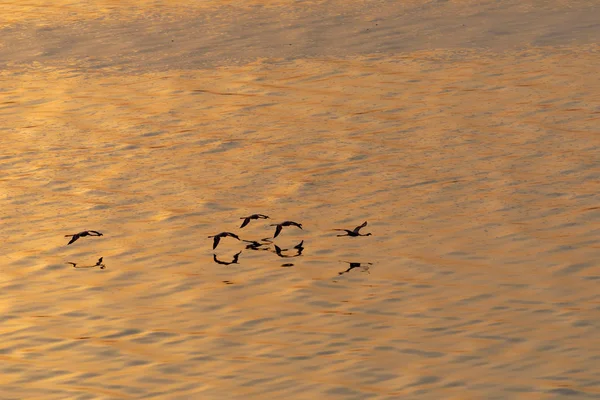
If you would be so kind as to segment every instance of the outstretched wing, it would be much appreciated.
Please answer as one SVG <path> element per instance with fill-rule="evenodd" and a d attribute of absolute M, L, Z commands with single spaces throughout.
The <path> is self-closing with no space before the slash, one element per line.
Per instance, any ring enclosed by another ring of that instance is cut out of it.
<path fill-rule="evenodd" d="M 357 226 L 354 230 L 355 233 L 358 233 L 363 227 L 367 226 L 367 221 L 364 222 L 364 223 L 359 226 Z"/>
<path fill-rule="evenodd" d="M 240 227 L 240 228 L 244 228 L 250 221 L 250 218 L 247 217 L 247 219 L 246 217 Z"/>
<path fill-rule="evenodd" d="M 79 235 L 78 234 L 74 234 L 76 235 L 73 235 L 71 239 L 68 243 L 68 245 L 72 244 L 74 242 L 79 239 Z"/>
<path fill-rule="evenodd" d="M 213 251 L 217 247 L 220 241 L 220 236 L 216 235 L 215 237 L 214 235 L 213 246 Z"/>
<path fill-rule="evenodd" d="M 98 236 L 103 236 L 103 234 L 97 231 L 92 230 L 90 230 L 86 232 L 90 232 L 96 234 Z"/>
<path fill-rule="evenodd" d="M 276 254 L 281 257 L 283 257 L 281 248 L 276 245 L 274 245 Z"/>
<path fill-rule="evenodd" d="M 275 233 L 273 237 L 274 238 L 276 238 L 280 233 L 282 229 L 282 226 L 281 225 L 277 225 L 276 228 Z"/>

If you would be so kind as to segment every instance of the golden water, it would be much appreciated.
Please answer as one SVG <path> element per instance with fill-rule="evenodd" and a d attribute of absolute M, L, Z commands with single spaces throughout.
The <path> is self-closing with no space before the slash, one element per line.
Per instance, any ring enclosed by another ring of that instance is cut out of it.
<path fill-rule="evenodd" d="M 129 398 L 216 399 L 431 399 L 596 398 L 600 397 L 599 184 L 600 57 L 592 39 L 599 36 L 584 20 L 595 16 L 592 2 L 548 2 L 539 10 L 520 4 L 498 9 L 470 1 L 431 4 L 366 1 L 347 6 L 342 3 L 283 1 L 220 5 L 213 2 L 106 1 L 82 2 L 5 2 L 0 49 L 0 241 L 0 399 Z M 251 240 L 272 236 L 272 223 L 289 219 L 303 223 L 304 230 L 288 227 L 274 242 L 287 249 L 304 240 L 303 256 L 283 259 L 270 251 L 244 250 L 244 243 L 226 237 L 213 253 L 210 235 L 229 230 Z M 532 28 L 503 35 L 485 27 L 512 19 Z M 367 220 L 369 237 L 337 237 L 334 228 L 352 228 Z M 66 235 L 86 229 L 100 230 L 104 237 L 83 237 L 68 247 Z M 271 216 L 239 230 L 240 217 L 258 212 Z M 583 23 L 567 37 L 561 30 L 574 12 Z M 92 265 L 102 256 L 107 269 L 73 269 L 67 262 Z M 344 261 L 372 263 L 369 270 L 357 268 L 339 276 L 348 266 Z M 214 264 L 213 254 L 226 261 L 242 249 L 238 264 Z M 449 33 L 444 28 L 465 23 L 465 31 Z"/>

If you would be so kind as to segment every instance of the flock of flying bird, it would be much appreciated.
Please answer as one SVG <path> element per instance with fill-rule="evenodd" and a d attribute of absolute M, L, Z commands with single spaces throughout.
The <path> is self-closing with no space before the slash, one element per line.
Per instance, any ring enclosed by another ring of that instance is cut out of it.
<path fill-rule="evenodd" d="M 292 247 L 297 253 L 291 254 L 284 253 L 292 249 L 283 249 L 271 241 L 278 237 L 281 233 L 284 227 L 288 227 L 293 226 L 302 229 L 302 224 L 290 220 L 279 223 L 269 225 L 275 227 L 275 231 L 272 238 L 264 238 L 259 241 L 241 239 L 237 234 L 226 231 L 207 237 L 213 239 L 213 250 L 217 248 L 222 239 L 229 237 L 248 243 L 245 249 L 256 250 L 269 250 L 268 246 L 273 244 L 275 254 L 282 258 L 289 258 L 301 256 L 304 249 L 304 240 Z M 352 230 L 346 229 L 334 229 L 334 231 L 344 231 L 345 233 L 336 236 L 349 236 L 353 237 L 362 236 L 370 236 L 371 233 L 361 234 L 361 229 L 368 225 L 366 221 Z M 247 226 L 251 220 L 269 219 L 269 216 L 262 214 L 253 214 L 246 217 L 240 217 L 243 221 L 239 229 L 241 229 Z M 242 250 L 234 255 L 231 261 L 223 261 L 217 258 L 217 254 L 213 254 L 213 259 L 215 263 L 226 265 L 237 264 Z M 339 273 L 340 275 L 346 273 L 355 268 L 361 267 L 367 271 L 371 263 L 364 263 L 350 262 L 344 261 L 350 265 L 348 269 Z M 282 265 L 283 267 L 294 266 L 290 262 Z"/>
<path fill-rule="evenodd" d="M 292 247 L 297 253 L 291 254 L 283 253 L 292 249 L 282 249 L 270 240 L 279 236 L 284 227 L 294 226 L 302 230 L 302 224 L 289 220 L 276 224 L 269 224 L 276 227 L 272 238 L 264 238 L 259 241 L 241 239 L 237 234 L 230 232 L 223 232 L 207 237 L 213 239 L 213 250 L 217 248 L 222 239 L 229 237 L 248 243 L 245 249 L 256 250 L 269 250 L 268 246 L 273 244 L 275 254 L 282 258 L 289 258 L 301 256 L 304 249 L 304 240 Z M 351 230 L 349 229 L 332 229 L 335 231 L 342 231 L 346 234 L 339 234 L 338 237 L 345 236 L 355 237 L 360 236 L 370 236 L 372 233 L 360 234 L 361 229 L 367 226 L 367 220 L 360 225 Z M 91 236 L 104 236 L 100 232 L 92 230 L 87 230 L 78 233 L 64 236 L 71 238 L 67 245 L 70 245 L 82 237 Z M 262 214 L 253 214 L 239 219 L 243 219 L 240 229 L 245 227 L 249 224 L 251 220 L 265 219 L 269 219 L 269 216 Z M 339 272 L 340 275 L 351 271 L 352 269 L 361 267 L 367 272 L 371 263 L 362 263 L 343 261 L 349 264 L 349 269 Z M 219 260 L 215 254 L 213 254 L 213 262 L 224 265 L 237 264 L 242 250 L 234 255 L 232 261 L 225 261 Z M 77 263 L 67 262 L 75 268 L 90 268 L 99 267 L 104 270 L 103 256 L 95 264 L 86 266 L 77 266 Z M 281 265 L 286 267 L 294 265 L 288 263 Z"/>

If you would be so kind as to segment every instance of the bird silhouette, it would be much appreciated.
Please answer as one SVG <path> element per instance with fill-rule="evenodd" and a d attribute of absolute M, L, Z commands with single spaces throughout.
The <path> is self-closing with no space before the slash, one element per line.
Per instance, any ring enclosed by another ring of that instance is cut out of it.
<path fill-rule="evenodd" d="M 257 250 L 269 250 L 265 248 L 261 248 L 261 247 L 266 245 L 267 244 L 256 241 L 242 240 L 250 244 L 246 245 L 246 249 Z"/>
<path fill-rule="evenodd" d="M 291 221 L 284 221 L 284 222 L 277 224 L 272 224 L 269 226 L 276 226 L 275 234 L 274 234 L 273 238 L 277 237 L 281 232 L 282 228 L 286 226 L 295 226 L 301 229 L 302 229 L 302 225 L 298 223 Z"/>
<path fill-rule="evenodd" d="M 356 227 L 352 230 L 344 229 L 334 229 L 332 230 L 339 231 L 345 231 L 346 233 L 347 234 L 337 235 L 338 237 L 343 236 L 350 236 L 354 237 L 359 236 L 370 236 L 371 234 L 372 233 L 362 234 L 358 232 L 364 227 L 368 225 L 366 220 L 364 223 Z"/>
<path fill-rule="evenodd" d="M 208 236 L 208 238 L 214 238 L 213 241 L 213 250 L 217 247 L 222 237 L 223 238 L 228 236 L 238 239 L 236 240 L 240 240 L 240 239 L 237 235 L 230 232 L 222 232 L 220 233 L 212 236 Z"/>
<path fill-rule="evenodd" d="M 349 268 L 344 271 L 339 272 L 338 274 L 341 275 L 350 272 L 352 269 L 361 267 L 362 269 L 363 267 L 363 271 L 370 273 L 369 270 L 369 265 L 372 265 L 372 263 L 365 263 L 353 262 L 343 261 L 349 264 Z"/>
<path fill-rule="evenodd" d="M 261 214 L 253 214 L 247 217 L 242 217 L 239 219 L 244 219 L 244 220 L 241 225 L 240 228 L 244 228 L 252 219 L 268 219 L 269 217 L 265 215 Z"/>
<path fill-rule="evenodd" d="M 71 262 L 67 262 L 67 264 L 71 264 L 74 268 L 93 268 L 99 266 L 101 270 L 102 269 L 105 269 L 105 265 L 103 263 L 103 257 L 100 257 L 96 263 L 95 265 L 81 266 L 77 266 L 77 263 Z"/>
<path fill-rule="evenodd" d="M 227 262 L 219 260 L 216 255 L 217 254 L 213 254 L 213 259 L 215 263 L 224 265 L 228 265 L 236 263 L 237 265 L 239 256 L 241 253 L 241 251 L 240 251 L 233 256 L 233 260 L 231 262 Z"/>
<path fill-rule="evenodd" d="M 303 242 L 302 240 L 298 245 L 294 246 L 293 248 L 297 250 L 297 254 L 293 255 L 287 255 L 283 254 L 284 251 L 288 251 L 288 249 L 282 249 L 278 246 L 274 244 L 275 249 L 275 253 L 280 257 L 285 258 L 297 257 L 301 255 L 304 249 L 303 245 L 302 247 Z"/>
<path fill-rule="evenodd" d="M 65 235 L 65 237 L 72 237 L 68 244 L 69 245 L 76 241 L 81 237 L 90 236 L 103 236 L 103 234 L 97 231 L 91 230 L 87 230 L 75 234 L 69 235 Z"/>
<path fill-rule="evenodd" d="M 282 254 L 283 251 L 287 251 L 289 249 L 281 249 L 279 246 L 275 245 L 274 244 L 275 252 L 279 257 L 285 258 L 290 257 L 292 257 L 287 255 Z"/>

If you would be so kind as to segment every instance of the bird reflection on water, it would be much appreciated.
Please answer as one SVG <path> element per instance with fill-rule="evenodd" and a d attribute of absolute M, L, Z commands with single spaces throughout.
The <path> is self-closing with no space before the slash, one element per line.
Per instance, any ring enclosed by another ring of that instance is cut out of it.
<path fill-rule="evenodd" d="M 100 267 L 100 269 L 105 269 L 106 266 L 105 265 L 103 262 L 103 257 L 100 257 L 98 261 L 97 261 L 95 265 L 83 266 L 77 266 L 77 263 L 71 262 L 67 262 L 67 264 L 71 264 L 74 268 L 79 268 L 77 269 L 84 268 L 89 268 Z"/>
<path fill-rule="evenodd" d="M 238 264 L 238 260 L 239 256 L 242 252 L 243 251 L 240 251 L 233 256 L 233 260 L 230 262 L 228 262 L 222 261 L 217 258 L 216 254 L 213 254 L 213 261 L 218 264 L 227 265 L 234 264 Z"/>
<path fill-rule="evenodd" d="M 244 248 L 251 250 L 268 250 L 268 248 L 264 248 L 264 246 L 268 246 L 269 243 L 264 242 L 264 239 L 262 243 L 257 241 L 249 240 L 242 240 L 245 242 L 250 243 Z"/>
<path fill-rule="evenodd" d="M 354 262 L 342 261 L 349 264 L 349 267 L 344 271 L 339 272 L 338 275 L 342 275 L 349 272 L 353 269 L 357 268 L 361 268 L 363 272 L 366 272 L 370 274 L 370 265 L 374 265 L 371 263 L 364 263 Z"/>
<path fill-rule="evenodd" d="M 301 256 L 304 249 L 303 245 L 304 241 L 303 239 L 300 243 L 293 247 L 293 248 L 297 250 L 297 253 L 293 255 L 287 255 L 283 254 L 284 251 L 288 251 L 290 249 L 282 249 L 278 246 L 274 244 L 275 249 L 275 253 L 280 257 L 285 258 L 296 257 Z"/>

